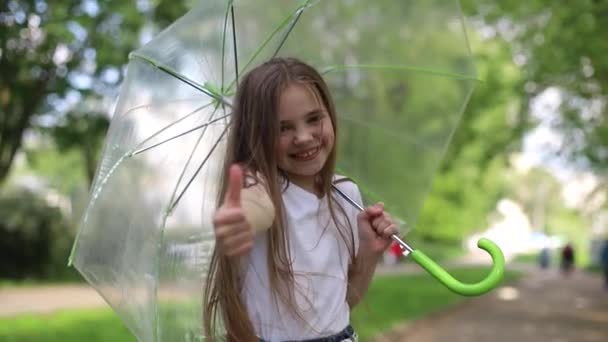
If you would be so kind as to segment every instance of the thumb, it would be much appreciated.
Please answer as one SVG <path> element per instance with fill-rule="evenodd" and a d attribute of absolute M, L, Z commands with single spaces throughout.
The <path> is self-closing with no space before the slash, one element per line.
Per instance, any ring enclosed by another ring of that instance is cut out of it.
<path fill-rule="evenodd" d="M 241 167 L 236 164 L 232 164 L 229 169 L 229 177 L 223 204 L 228 206 L 239 207 L 241 206 L 241 195 L 243 175 L 243 171 Z"/>

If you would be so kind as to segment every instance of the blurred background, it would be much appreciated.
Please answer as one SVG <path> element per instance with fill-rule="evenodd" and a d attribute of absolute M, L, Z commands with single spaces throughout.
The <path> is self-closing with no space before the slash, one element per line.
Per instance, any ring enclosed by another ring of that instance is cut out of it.
<path fill-rule="evenodd" d="M 608 124 L 607 101 L 608 77 L 608 0 L 583 0 L 563 2 L 536 0 L 520 1 L 462 0 L 462 5 L 481 83 L 476 88 L 433 183 L 417 225 L 405 240 L 466 277 L 482 277 L 487 260 L 475 250 L 478 237 L 489 237 L 501 247 L 513 267 L 506 278 L 514 284 L 547 271 L 547 286 L 573 280 L 588 287 L 569 286 L 564 290 L 588 294 L 595 281 L 604 306 L 595 309 L 591 326 L 600 329 L 598 334 L 576 340 L 608 340 L 608 316 L 607 293 L 602 292 L 602 251 L 608 235 Z M 0 341 L 78 341 L 133 340 L 127 330 L 66 261 L 84 208 L 125 68 L 128 53 L 150 40 L 153 36 L 191 8 L 193 0 L 1 0 L 0 15 Z M 369 296 L 369 308 L 355 312 L 365 341 L 384 335 L 403 322 L 425 319 L 463 299 L 455 297 L 388 251 Z M 571 252 L 579 279 L 558 272 L 566 245 Z M 418 294 L 417 300 L 396 310 L 389 295 L 407 295 L 408 291 Z M 392 288 L 395 282 L 407 283 L 406 287 Z M 514 299 L 512 290 L 506 296 Z"/>

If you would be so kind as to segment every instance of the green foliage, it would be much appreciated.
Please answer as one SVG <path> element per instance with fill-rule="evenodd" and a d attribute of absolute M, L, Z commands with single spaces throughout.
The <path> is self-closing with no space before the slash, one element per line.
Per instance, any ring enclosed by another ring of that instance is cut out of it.
<path fill-rule="evenodd" d="M 505 180 L 505 172 L 508 167 L 507 158 L 511 151 L 518 149 L 520 140 L 525 131 L 525 118 L 518 115 L 516 110 L 519 105 L 515 89 L 521 81 L 521 76 L 511 61 L 505 45 L 497 42 L 478 42 L 473 35 L 477 56 L 476 61 L 479 77 L 482 81 L 477 84 L 473 95 L 442 161 L 441 167 L 424 205 L 415 235 L 431 240 L 458 241 L 473 232 L 484 229 L 487 225 L 487 216 L 493 209 L 498 199 L 504 195 L 507 184 Z"/>
<path fill-rule="evenodd" d="M 576 261 L 578 265 L 586 265 L 589 261 L 589 241 L 591 234 L 589 218 L 582 215 L 580 210 L 568 207 L 563 199 L 562 186 L 552 174 L 542 168 L 534 168 L 522 173 L 514 170 L 507 173 L 507 190 L 505 196 L 516 201 L 521 205 L 523 210 L 528 215 L 533 230 L 542 232 L 548 235 L 558 237 L 565 242 L 572 242 L 577 252 L 577 257 Z"/>
<path fill-rule="evenodd" d="M 605 98 L 608 85 L 608 46 L 603 39 L 608 35 L 608 0 L 587 0 L 563 2 L 548 2 L 539 0 L 525 1 L 512 0 L 499 2 L 483 1 L 465 1 L 465 7 L 469 13 L 477 15 L 496 30 L 496 38 L 507 42 L 513 47 L 512 53 L 519 61 L 525 80 L 518 92 L 526 106 L 539 94 L 550 88 L 558 89 L 561 97 L 561 105 L 558 115 L 552 122 L 553 127 L 561 131 L 565 139 L 558 152 L 577 162 L 577 166 L 582 166 L 603 172 L 608 168 L 608 118 Z"/>
<path fill-rule="evenodd" d="M 52 5 L 40 0 L 28 0 L 26 1 L 10 1 L 8 6 L 1 8 L 0 13 L 3 21 L 0 31 L 0 39 L 3 43 L 1 48 L 0 71 L 4 81 L 0 84 L 1 104 L 1 121 L 6 124 L 0 135 L 0 180 L 5 178 L 14 156 L 21 144 L 22 134 L 29 126 L 34 115 L 43 113 L 48 102 L 63 97 L 69 89 L 87 91 L 81 85 L 71 83 L 70 78 L 87 72 L 85 64 L 96 63 L 92 76 L 98 75 L 108 67 L 122 64 L 127 51 L 132 47 L 133 41 L 126 40 L 119 32 L 129 32 L 128 28 L 142 24 L 139 18 L 136 23 L 123 22 L 120 13 L 114 14 L 108 9 L 122 7 L 131 2 L 115 1 L 105 1 L 100 3 L 100 11 L 86 11 L 82 1 L 54 1 Z M 112 53 L 106 54 L 93 50 L 105 44 Z"/>
<path fill-rule="evenodd" d="M 28 148 L 25 152 L 27 167 L 16 171 L 22 174 L 33 174 L 42 177 L 51 188 L 56 189 L 64 195 L 69 196 L 83 188 L 85 184 L 84 172 L 84 165 L 78 151 L 72 150 L 61 152 L 52 145 L 50 146 L 42 146 L 38 148 Z"/>
<path fill-rule="evenodd" d="M 443 237 L 435 238 L 435 236 L 430 234 L 417 234 L 416 232 L 406 237 L 407 243 L 419 250 L 424 251 L 425 254 L 433 260 L 441 265 L 452 262 L 462 256 L 467 252 L 461 240 L 449 240 Z M 414 262 L 410 259 L 407 258 L 402 261 L 411 263 Z"/>
<path fill-rule="evenodd" d="M 540 261 L 539 260 L 540 257 L 538 253 L 529 253 L 525 254 L 521 254 L 517 255 L 513 261 L 517 263 L 532 264 L 536 264 Z M 553 254 L 550 258 L 554 259 L 557 254 L 555 251 L 552 251 L 552 255 Z M 555 263 L 555 261 L 552 262 Z"/>
<path fill-rule="evenodd" d="M 27 191 L 14 191 L 16 192 L 3 193 L 0 198 L 0 216 L 2 220 L 0 224 L 0 250 L 2 254 L 0 261 L 0 277 L 17 279 L 50 277 L 54 278 L 65 276 L 70 273 L 66 266 L 66 262 L 73 236 L 73 230 L 63 217 L 59 209 L 50 206 L 42 199 Z"/>
<path fill-rule="evenodd" d="M 84 165 L 86 179 L 90 187 L 94 178 L 98 160 L 102 147 L 103 139 L 109 126 L 109 121 L 107 117 L 99 113 L 94 113 L 90 114 L 84 113 L 70 112 L 65 117 L 62 124 L 54 126 L 50 129 L 52 135 L 60 151 L 79 150 L 81 157 L 81 164 Z"/>
<path fill-rule="evenodd" d="M 67 0 L 29 0 L 16 1 L 12 0 L 0 9 L 0 74 L 2 78 L 0 85 L 0 121 L 2 125 L 0 132 L 0 182 L 6 178 L 14 157 L 21 146 L 23 134 L 35 121 L 34 119 L 44 114 L 54 114 L 55 107 L 67 94 L 86 97 L 92 94 L 108 94 L 121 82 L 120 69 L 127 63 L 127 54 L 140 44 L 139 40 L 140 30 L 147 17 L 145 12 L 151 10 L 138 7 L 141 1 L 106 0 L 94 2 L 97 6 L 90 6 L 93 2 L 82 0 L 75 1 Z M 154 4 L 163 9 L 180 8 L 181 1 L 157 0 Z M 162 17 L 168 20 L 178 14 L 162 12 Z M 119 73 L 118 78 L 106 77 L 108 72 Z"/>
<path fill-rule="evenodd" d="M 519 148 L 520 140 L 525 132 L 526 124 L 525 116 L 518 109 L 520 105 L 517 90 L 522 81 L 522 75 L 511 60 L 508 45 L 500 42 L 487 41 L 479 42 L 473 34 L 475 57 L 479 77 L 482 81 L 477 83 L 475 89 L 449 147 L 442 163 L 442 170 L 449 170 L 457 160 L 465 160 L 476 163 L 483 170 L 495 157 L 506 158 L 510 152 Z"/>
<path fill-rule="evenodd" d="M 198 1 L 194 0 L 166 1 L 159 0 L 151 0 L 152 4 L 154 13 L 155 23 L 160 27 L 167 27 L 174 21 L 178 18 L 186 13 L 188 9 L 189 9 Z"/>
<path fill-rule="evenodd" d="M 590 230 L 586 229 L 587 224 L 580 214 L 573 209 L 563 208 L 562 210 L 554 212 L 551 216 L 548 217 L 548 229 L 551 233 L 562 236 L 568 239 L 574 239 L 579 236 L 584 235 L 588 237 L 586 233 Z M 588 239 L 584 239 L 585 243 Z"/>
<path fill-rule="evenodd" d="M 575 260 L 576 265 L 581 266 L 588 266 L 591 261 L 590 258 L 590 247 L 589 242 L 591 238 L 591 229 L 589 229 L 589 224 L 579 213 L 572 209 L 565 209 L 551 215 L 548 219 L 548 225 L 551 232 L 560 237 L 566 242 L 571 242 L 574 247 L 576 255 Z"/>
<path fill-rule="evenodd" d="M 506 181 L 508 185 L 505 195 L 510 198 L 518 202 L 522 207 L 524 212 L 529 216 L 533 230 L 544 232 L 551 234 L 556 233 L 552 223 L 548 222 L 550 218 L 566 210 L 561 194 L 562 187 L 558 180 L 550 173 L 544 169 L 540 168 L 534 168 L 523 172 L 512 170 L 507 174 Z"/>
<path fill-rule="evenodd" d="M 474 232 L 482 230 L 487 227 L 487 215 L 493 210 L 496 203 L 502 194 L 504 185 L 502 175 L 505 167 L 501 159 L 497 159 L 486 168 L 482 168 L 479 164 L 471 163 L 440 173 L 435 180 L 422 212 L 418 230 L 414 234 L 421 237 L 437 241 L 456 242 Z"/>

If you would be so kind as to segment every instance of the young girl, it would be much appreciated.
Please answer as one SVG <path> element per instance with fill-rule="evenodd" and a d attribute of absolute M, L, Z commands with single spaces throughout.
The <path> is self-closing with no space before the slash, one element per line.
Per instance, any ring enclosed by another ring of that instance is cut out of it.
<path fill-rule="evenodd" d="M 361 196 L 356 185 L 347 179 L 334 175 L 336 156 L 336 111 L 326 84 L 317 71 L 303 62 L 290 58 L 274 58 L 249 72 L 242 80 L 237 92 L 232 118 L 221 198 L 214 219 L 216 246 L 211 262 L 204 297 L 205 334 L 212 340 L 249 341 L 356 341 L 356 335 L 349 323 L 350 311 L 366 292 L 378 261 L 391 242 L 390 235 L 397 233 L 397 226 L 379 203 L 360 212 L 331 189 L 333 184 L 361 204 Z M 218 322 L 223 322 L 227 336 L 219 337 Z"/>

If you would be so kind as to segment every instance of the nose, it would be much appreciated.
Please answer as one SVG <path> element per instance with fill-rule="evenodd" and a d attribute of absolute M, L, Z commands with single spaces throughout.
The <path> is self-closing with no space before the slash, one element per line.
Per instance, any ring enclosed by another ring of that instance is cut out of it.
<path fill-rule="evenodd" d="M 300 146 L 305 145 L 315 140 L 315 134 L 316 136 L 314 129 L 310 127 L 301 127 L 296 130 L 294 138 L 294 144 Z"/>

